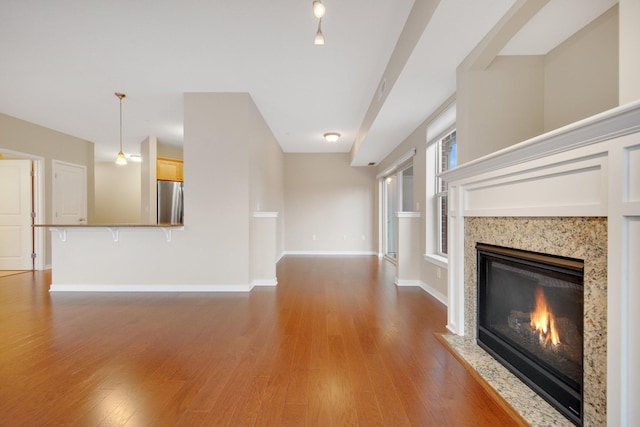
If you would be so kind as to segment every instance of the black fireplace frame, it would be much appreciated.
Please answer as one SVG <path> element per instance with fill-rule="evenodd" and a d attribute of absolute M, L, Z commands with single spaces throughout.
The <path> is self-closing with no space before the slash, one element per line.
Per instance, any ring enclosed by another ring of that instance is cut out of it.
<path fill-rule="evenodd" d="M 551 371 L 533 361 L 517 348 L 508 343 L 492 331 L 482 325 L 480 309 L 481 305 L 481 296 L 485 289 L 481 289 L 483 283 L 482 276 L 488 274 L 487 267 L 487 262 L 493 260 L 505 262 L 531 268 L 541 268 L 582 279 L 584 275 L 584 264 L 581 260 L 509 248 L 481 243 L 476 243 L 477 265 L 477 316 L 476 320 L 477 344 L 495 358 L 572 422 L 579 426 L 583 426 L 583 381 L 577 386 L 564 381 Z"/>

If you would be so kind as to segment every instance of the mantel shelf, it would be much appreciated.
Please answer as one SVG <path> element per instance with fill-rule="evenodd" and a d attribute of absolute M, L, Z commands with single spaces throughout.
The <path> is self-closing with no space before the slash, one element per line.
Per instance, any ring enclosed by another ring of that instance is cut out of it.
<path fill-rule="evenodd" d="M 596 144 L 626 135 L 632 134 L 640 131 L 640 100 L 609 110 L 527 140 L 448 170 L 439 175 L 449 183 L 491 172 L 561 153 Z"/>

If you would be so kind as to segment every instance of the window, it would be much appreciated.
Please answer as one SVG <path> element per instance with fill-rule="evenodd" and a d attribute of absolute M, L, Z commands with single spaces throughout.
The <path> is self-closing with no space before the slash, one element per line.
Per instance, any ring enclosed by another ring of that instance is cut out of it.
<path fill-rule="evenodd" d="M 441 110 L 433 120 L 427 124 L 426 134 L 425 185 L 426 194 L 425 217 L 425 260 L 441 268 L 448 268 L 447 226 L 448 218 L 448 189 L 447 184 L 444 180 L 440 179 L 438 175 L 447 170 L 454 168 L 457 164 L 456 127 L 456 102 L 452 102 L 442 106 Z"/>
<path fill-rule="evenodd" d="M 403 169 L 398 173 L 398 177 L 401 183 L 401 188 L 399 188 L 400 194 L 400 198 L 399 202 L 402 207 L 401 211 L 406 212 L 412 212 L 414 209 L 414 200 L 413 169 L 413 165 L 411 164 Z"/>
<path fill-rule="evenodd" d="M 437 254 L 444 256 L 448 255 L 447 239 L 448 199 L 447 201 L 448 191 L 448 183 L 436 175 L 439 174 L 456 166 L 457 158 L 456 131 L 454 130 L 442 138 L 437 142 L 435 147 L 436 153 L 436 161 L 435 168 L 436 176 L 435 183 L 436 183 L 435 196 L 437 224 Z"/>

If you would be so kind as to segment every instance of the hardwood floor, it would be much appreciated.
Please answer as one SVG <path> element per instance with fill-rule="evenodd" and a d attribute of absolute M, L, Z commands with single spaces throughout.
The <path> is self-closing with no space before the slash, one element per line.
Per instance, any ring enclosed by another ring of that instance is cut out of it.
<path fill-rule="evenodd" d="M 445 331 L 446 315 L 443 305 L 418 288 L 397 288 L 393 285 L 394 267 L 376 257 L 286 257 L 277 264 L 278 288 L 256 288 L 250 293 L 182 294 L 127 294 L 49 293 L 50 272 L 37 272 L 0 278 L 0 426 L 110 425 L 207 426 L 503 426 L 517 425 L 433 335 Z"/>

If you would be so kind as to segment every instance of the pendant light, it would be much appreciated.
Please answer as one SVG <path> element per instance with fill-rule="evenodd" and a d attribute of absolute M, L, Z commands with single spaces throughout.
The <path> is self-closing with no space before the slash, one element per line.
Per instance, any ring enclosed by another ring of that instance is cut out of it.
<path fill-rule="evenodd" d="M 122 139 L 122 99 L 126 97 L 125 93 L 120 93 L 116 92 L 115 95 L 119 98 L 120 108 L 120 150 L 117 155 L 115 163 L 118 165 L 126 165 L 127 163 L 126 157 L 124 153 L 123 154 Z"/>
<path fill-rule="evenodd" d="M 319 19 L 319 22 L 317 32 L 314 39 L 314 45 L 316 45 L 321 46 L 325 44 L 325 42 L 323 34 L 321 30 L 321 25 L 322 19 Z"/>

